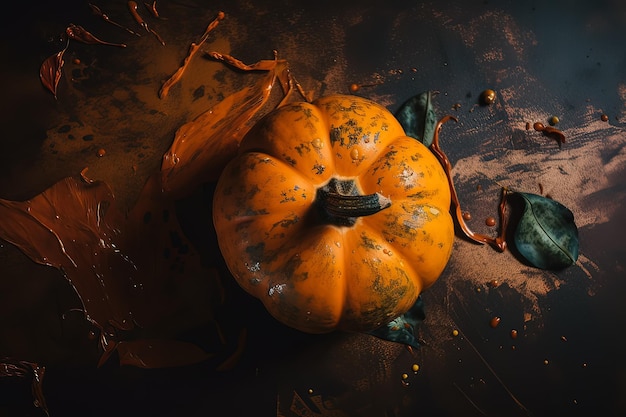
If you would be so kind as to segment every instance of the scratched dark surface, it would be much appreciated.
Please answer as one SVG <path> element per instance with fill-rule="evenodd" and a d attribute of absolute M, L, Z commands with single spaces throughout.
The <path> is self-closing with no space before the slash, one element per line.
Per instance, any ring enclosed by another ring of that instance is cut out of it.
<path fill-rule="evenodd" d="M 229 53 L 246 62 L 272 58 L 272 49 L 291 62 L 292 71 L 304 88 L 316 96 L 347 92 L 351 82 L 365 86 L 356 93 L 377 100 L 394 112 L 405 99 L 426 90 L 435 90 L 438 114 L 453 114 L 459 121 L 443 126 L 442 145 L 451 159 L 462 203 L 473 215 L 472 228 L 492 233 L 481 221 L 496 212 L 500 186 L 551 196 L 573 210 L 579 229 L 581 254 L 577 264 L 556 273 L 531 268 L 510 252 L 502 253 L 457 238 L 451 261 L 438 282 L 424 293 L 426 320 L 416 331 L 423 346 L 410 353 L 406 348 L 360 334 L 303 335 L 274 323 L 257 303 L 238 293 L 231 323 L 246 326 L 248 335 L 243 356 L 231 371 L 215 372 L 215 362 L 177 368 L 147 370 L 116 365 L 114 358 L 97 369 L 98 345 L 86 336 L 90 327 L 76 310 L 81 303 L 59 270 L 35 264 L 8 242 L 0 243 L 0 354 L 46 366 L 43 390 L 51 416 L 88 415 L 203 415 L 357 416 L 547 416 L 556 414 L 617 416 L 626 414 L 626 364 L 622 291 L 626 290 L 625 200 L 626 192 L 626 6 L 618 0 L 588 2 L 538 1 L 337 2 L 160 0 L 157 5 L 164 20 L 151 20 L 141 2 L 139 11 L 168 44 L 162 47 L 150 33 L 137 38 L 93 15 L 86 1 L 43 3 L 31 11 L 7 10 L 2 17 L 1 107 L 4 157 L 0 170 L 0 199 L 28 200 L 63 178 L 89 168 L 89 177 L 107 182 L 123 205 L 132 206 L 147 177 L 156 170 L 178 127 L 257 78 L 230 70 L 218 63 L 199 57 L 165 101 L 156 96 L 161 84 L 180 64 L 188 48 L 220 9 L 227 14 L 204 48 Z M 79 24 L 107 41 L 127 43 L 128 48 L 70 43 L 56 101 L 41 85 L 38 74 L 42 61 L 60 49 L 59 36 L 69 23 Z M 28 378 L 0 378 L 0 415 L 45 415 L 34 405 Z M 208 202 L 200 197 L 180 207 L 186 222 L 194 226 L 191 239 L 201 243 Z M 526 123 L 543 122 L 555 114 L 567 141 L 561 144 L 526 127 Z M 138 31 L 124 0 L 98 4 L 111 18 Z M 191 341 L 206 339 L 197 335 L 211 330 L 201 324 L 174 336 Z M 492 106 L 478 106 L 478 96 L 488 87 L 499 94 Z M 497 329 L 488 325 L 494 315 L 502 318 Z"/>

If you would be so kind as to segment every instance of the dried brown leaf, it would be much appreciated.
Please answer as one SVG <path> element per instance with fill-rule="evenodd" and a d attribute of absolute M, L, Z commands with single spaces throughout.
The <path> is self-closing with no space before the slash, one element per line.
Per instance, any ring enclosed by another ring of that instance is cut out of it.
<path fill-rule="evenodd" d="M 54 95 L 55 99 L 57 98 L 57 89 L 62 73 L 62 68 L 64 64 L 63 56 L 67 48 L 67 45 L 64 49 L 46 59 L 42 64 L 40 68 L 40 78 L 43 85 Z"/>

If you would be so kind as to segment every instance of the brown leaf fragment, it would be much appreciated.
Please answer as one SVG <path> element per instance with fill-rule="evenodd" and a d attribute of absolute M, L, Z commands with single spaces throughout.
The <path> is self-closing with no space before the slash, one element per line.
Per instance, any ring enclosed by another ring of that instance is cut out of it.
<path fill-rule="evenodd" d="M 64 64 L 63 56 L 67 48 L 67 45 L 64 49 L 46 59 L 42 64 L 40 68 L 40 78 L 43 85 L 54 95 L 55 99 L 57 98 L 57 89 L 62 73 L 62 68 Z"/>
<path fill-rule="evenodd" d="M 124 48 L 128 45 L 121 43 L 114 43 L 103 41 L 98 38 L 82 27 L 71 23 L 66 29 L 66 33 L 69 39 L 75 40 L 87 44 L 99 44 L 104 45 L 115 46 Z"/>
<path fill-rule="evenodd" d="M 46 368 L 34 362 L 19 360 L 8 357 L 0 357 L 0 378 L 12 377 L 25 378 L 30 376 L 32 379 L 31 388 L 33 396 L 33 401 L 34 405 L 42 410 L 46 416 L 49 416 L 49 412 L 43 392 L 43 380 Z"/>
<path fill-rule="evenodd" d="M 257 116 L 268 99 L 276 78 L 272 71 L 255 84 L 227 97 L 209 110 L 201 114 L 191 121 L 181 126 L 176 132 L 174 141 L 169 150 L 164 155 L 161 168 L 163 193 L 175 198 L 187 195 L 201 183 L 216 180 L 226 163 L 235 156 L 240 142 L 243 137 L 251 127 L 252 121 Z"/>
<path fill-rule="evenodd" d="M 544 135 L 553 139 L 556 140 L 560 147 L 562 143 L 566 143 L 566 138 L 564 133 L 561 131 L 557 129 L 550 126 L 546 126 L 542 131 Z"/>
<path fill-rule="evenodd" d="M 101 17 L 107 22 L 124 30 L 136 36 L 140 37 L 141 35 L 127 27 L 124 26 L 116 22 L 111 20 L 108 15 L 107 15 L 97 6 L 93 4 L 89 3 L 89 5 L 92 9 L 93 13 Z"/>
<path fill-rule="evenodd" d="M 189 63 L 192 58 L 196 53 L 200 46 L 194 43 L 191 43 L 189 51 L 182 64 L 170 78 L 164 82 L 159 92 L 159 97 L 162 98 L 166 97 L 168 95 L 170 88 L 180 80 Z"/>
<path fill-rule="evenodd" d="M 251 64 L 246 64 L 232 56 L 215 52 L 208 53 L 211 57 L 243 71 L 267 71 L 266 75 L 258 80 L 256 84 L 241 90 L 227 97 L 213 107 L 182 126 L 176 132 L 174 142 L 164 156 L 161 167 L 162 192 L 173 198 L 179 198 L 189 193 L 201 183 L 216 181 L 225 166 L 236 154 L 241 140 L 259 118 L 264 114 L 263 109 L 269 98 L 274 86 L 278 83 L 283 91 L 283 97 L 278 106 L 285 104 L 295 90 L 306 99 L 306 94 L 290 73 L 288 60 L 278 59 L 278 53 L 274 50 L 274 60 L 264 60 Z"/>
<path fill-rule="evenodd" d="M 163 98 L 167 96 L 171 87 L 179 81 L 194 55 L 195 55 L 207 38 L 211 31 L 215 29 L 221 20 L 223 20 L 225 16 L 224 12 L 220 11 L 214 20 L 209 24 L 199 42 L 197 43 L 192 42 L 187 55 L 184 60 L 183 63 L 169 79 L 164 82 L 159 92 L 159 98 Z"/>
<path fill-rule="evenodd" d="M 207 53 L 207 55 L 216 60 L 221 61 L 240 70 L 245 71 L 269 71 L 273 70 L 277 67 L 278 61 L 277 59 L 269 60 L 261 60 L 255 63 L 251 64 L 245 64 L 240 60 L 229 55 L 220 53 L 218 52 L 212 51 Z"/>
<path fill-rule="evenodd" d="M 154 1 L 151 3 L 144 2 L 144 4 L 147 9 L 152 15 L 154 17 L 158 19 L 161 19 L 166 20 L 166 18 L 161 17 L 157 9 L 157 3 L 158 2 Z"/>

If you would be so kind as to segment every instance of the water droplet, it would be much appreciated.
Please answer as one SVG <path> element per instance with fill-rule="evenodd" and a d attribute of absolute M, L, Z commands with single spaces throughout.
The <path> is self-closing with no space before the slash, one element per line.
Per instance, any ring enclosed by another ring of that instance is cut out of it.
<path fill-rule="evenodd" d="M 359 160 L 361 155 L 360 156 L 360 152 L 358 148 L 353 148 L 350 153 L 350 156 L 352 160 Z"/>

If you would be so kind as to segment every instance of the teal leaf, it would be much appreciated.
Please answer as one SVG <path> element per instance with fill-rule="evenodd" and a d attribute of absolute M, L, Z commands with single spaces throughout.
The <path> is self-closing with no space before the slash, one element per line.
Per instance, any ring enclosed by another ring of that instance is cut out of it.
<path fill-rule="evenodd" d="M 432 142 L 437 121 L 437 117 L 433 105 L 432 100 L 433 94 L 429 91 L 427 91 L 408 99 L 398 110 L 395 115 L 398 120 L 405 131 L 406 135 L 414 138 L 418 140 L 428 147 Z"/>
<path fill-rule="evenodd" d="M 418 296 L 417 300 L 411 308 L 404 314 L 396 318 L 390 322 L 375 329 L 369 332 L 369 334 L 385 340 L 412 346 L 416 348 L 420 346 L 414 334 L 415 327 L 424 320 L 425 316 L 423 302 L 421 296 Z"/>
<path fill-rule="evenodd" d="M 517 194 L 524 200 L 525 207 L 514 234 L 514 243 L 519 253 L 533 265 L 542 269 L 562 269 L 575 263 L 578 257 L 579 244 L 578 237 L 578 230 L 575 223 L 573 213 L 561 203 L 540 195 L 518 192 Z"/>

